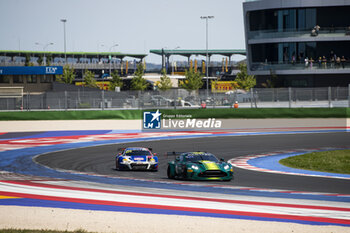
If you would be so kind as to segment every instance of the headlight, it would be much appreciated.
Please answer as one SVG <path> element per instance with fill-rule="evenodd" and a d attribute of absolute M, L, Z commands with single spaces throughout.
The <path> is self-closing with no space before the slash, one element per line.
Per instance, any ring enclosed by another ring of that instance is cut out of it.
<path fill-rule="evenodd" d="M 152 162 L 152 163 L 156 161 L 152 158 L 151 160 L 150 158 L 150 162 Z"/>
<path fill-rule="evenodd" d="M 198 170 L 200 168 L 196 165 L 192 165 L 191 168 L 195 170 Z"/>
<path fill-rule="evenodd" d="M 127 158 L 123 158 L 122 161 L 124 163 L 130 163 L 131 161 Z"/>
<path fill-rule="evenodd" d="M 225 170 L 229 170 L 230 168 L 230 166 L 226 164 L 224 167 Z"/>

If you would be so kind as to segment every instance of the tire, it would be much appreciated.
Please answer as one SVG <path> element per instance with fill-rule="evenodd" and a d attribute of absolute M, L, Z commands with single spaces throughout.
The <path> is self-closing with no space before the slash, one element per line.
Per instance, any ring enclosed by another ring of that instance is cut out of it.
<path fill-rule="evenodd" d="M 120 171 L 120 166 L 117 160 L 116 162 L 116 170 Z"/>
<path fill-rule="evenodd" d="M 174 175 L 170 173 L 172 172 L 171 171 L 170 166 L 168 166 L 167 171 L 167 175 L 169 179 L 174 179 Z"/>

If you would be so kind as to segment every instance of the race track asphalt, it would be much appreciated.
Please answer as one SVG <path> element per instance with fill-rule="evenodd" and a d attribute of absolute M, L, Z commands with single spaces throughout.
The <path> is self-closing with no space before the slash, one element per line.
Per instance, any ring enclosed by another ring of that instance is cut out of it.
<path fill-rule="evenodd" d="M 240 156 L 268 153 L 290 150 L 302 150 L 350 147 L 350 133 L 342 132 L 340 133 L 319 133 L 297 134 L 288 134 L 249 136 L 208 137 L 193 139 L 184 139 L 168 140 L 97 146 L 57 152 L 42 155 L 36 158 L 36 162 L 52 168 L 56 168 L 86 172 L 91 172 L 104 175 L 169 181 L 166 176 L 167 162 L 175 158 L 165 156 L 165 153 L 171 151 L 205 151 L 213 153 L 219 158 L 227 160 Z M 243 169 L 235 168 L 234 180 L 227 182 L 208 182 L 208 184 L 219 184 L 260 188 L 283 189 L 297 191 L 305 191 L 350 194 L 350 180 L 329 178 L 309 177 L 268 173 L 247 170 Z M 158 172 L 141 172 L 115 171 L 115 155 L 118 147 L 128 147 L 133 146 L 152 147 L 154 152 L 158 154 L 160 167 Z"/>

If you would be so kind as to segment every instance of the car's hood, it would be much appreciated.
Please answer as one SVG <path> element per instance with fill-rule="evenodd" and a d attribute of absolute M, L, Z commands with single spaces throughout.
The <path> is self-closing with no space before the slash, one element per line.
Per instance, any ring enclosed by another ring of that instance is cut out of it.
<path fill-rule="evenodd" d="M 127 158 L 133 161 L 141 161 L 139 162 L 145 161 L 147 160 L 147 156 L 143 155 L 136 155 L 132 156 L 124 156 Z"/>
<path fill-rule="evenodd" d="M 200 160 L 202 161 L 198 161 L 198 163 L 202 164 L 206 170 L 220 170 L 220 168 L 218 164 L 216 162 L 204 160 Z"/>

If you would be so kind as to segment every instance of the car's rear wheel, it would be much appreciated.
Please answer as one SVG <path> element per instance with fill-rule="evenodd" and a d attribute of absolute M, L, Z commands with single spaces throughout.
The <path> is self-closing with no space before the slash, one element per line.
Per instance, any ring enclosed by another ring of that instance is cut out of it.
<path fill-rule="evenodd" d="M 174 179 L 174 176 L 171 172 L 170 166 L 168 166 L 167 171 L 167 175 L 169 179 Z"/>

